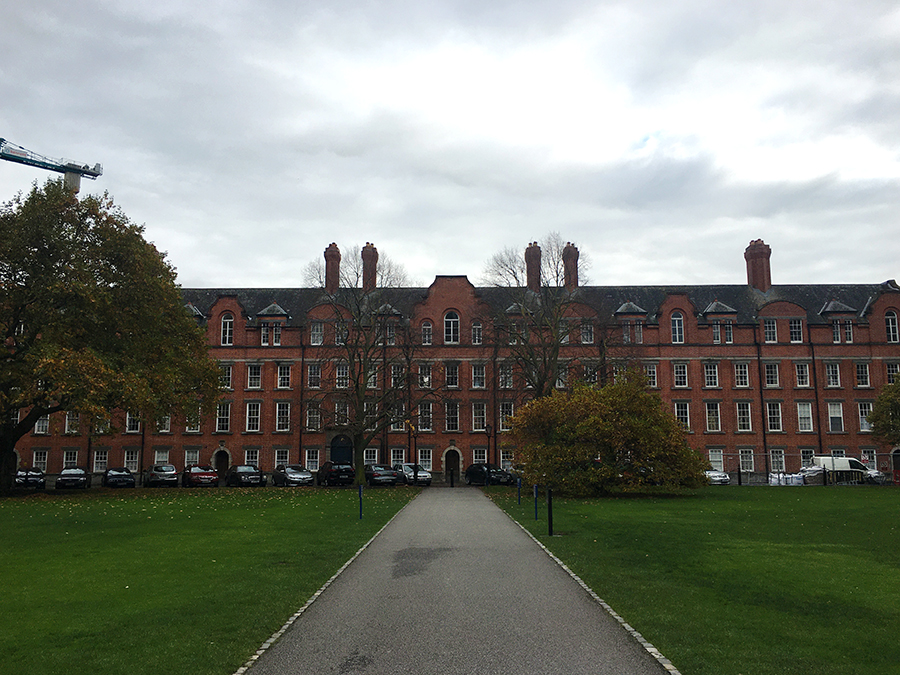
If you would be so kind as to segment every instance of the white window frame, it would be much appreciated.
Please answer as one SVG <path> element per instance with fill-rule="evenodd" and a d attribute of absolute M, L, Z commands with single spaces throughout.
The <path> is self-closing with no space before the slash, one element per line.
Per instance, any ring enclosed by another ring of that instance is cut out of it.
<path fill-rule="evenodd" d="M 719 388 L 718 363 L 704 363 L 704 384 L 706 388 Z"/>
<path fill-rule="evenodd" d="M 314 321 L 310 323 L 310 344 L 315 346 L 324 345 L 324 322 L 320 321 Z"/>
<path fill-rule="evenodd" d="M 658 383 L 657 364 L 653 364 L 644 364 L 644 372 L 647 379 L 647 383 L 648 387 L 653 388 L 658 388 Z"/>
<path fill-rule="evenodd" d="M 688 375 L 688 363 L 673 363 L 673 386 L 676 388 L 688 388 L 689 384 Z"/>
<path fill-rule="evenodd" d="M 778 363 L 764 363 L 765 386 L 768 388 L 778 388 L 780 385 L 780 377 Z"/>
<path fill-rule="evenodd" d="M 278 364 L 277 373 L 277 389 L 285 390 L 291 388 L 291 364 Z"/>
<path fill-rule="evenodd" d="M 721 425 L 720 404 L 717 402 L 705 402 L 706 414 L 706 428 L 707 432 L 720 432 L 722 429 Z"/>
<path fill-rule="evenodd" d="M 795 318 L 789 320 L 789 332 L 790 342 L 795 344 L 803 342 L 803 326 L 802 319 Z"/>
<path fill-rule="evenodd" d="M 220 326 L 220 346 L 233 346 L 234 342 L 234 316 L 230 313 L 226 313 L 221 317 Z"/>
<path fill-rule="evenodd" d="M 460 431 L 459 418 L 459 403 L 456 401 L 445 401 L 445 431 L 450 432 L 455 432 Z"/>
<path fill-rule="evenodd" d="M 861 433 L 870 433 L 872 429 L 867 419 L 868 415 L 872 413 L 873 403 L 868 401 L 864 402 L 858 402 L 857 407 L 858 407 L 859 429 Z"/>
<path fill-rule="evenodd" d="M 842 404 L 841 402 L 827 402 L 828 422 L 828 429 L 830 433 L 843 433 L 844 431 Z"/>
<path fill-rule="evenodd" d="M 671 340 L 672 344 L 683 344 L 685 340 L 684 325 L 684 318 L 681 312 L 672 312 L 670 321 L 671 327 Z"/>
<path fill-rule="evenodd" d="M 510 418 L 514 415 L 514 401 L 501 401 L 499 404 L 499 431 L 508 431 L 512 428 L 509 422 Z"/>
<path fill-rule="evenodd" d="M 486 429 L 487 414 L 486 403 L 484 402 L 476 401 L 472 403 L 472 431 L 479 432 L 484 432 Z"/>
<path fill-rule="evenodd" d="M 795 376 L 796 386 L 799 388 L 806 388 L 810 387 L 809 364 L 807 363 L 795 363 Z"/>
<path fill-rule="evenodd" d="M 766 401 L 767 420 L 768 432 L 783 432 L 783 427 L 781 403 L 780 402 Z"/>
<path fill-rule="evenodd" d="M 305 450 L 305 465 L 308 470 L 315 471 L 319 469 L 319 450 L 316 448 L 309 448 Z"/>
<path fill-rule="evenodd" d="M 841 387 L 839 363 L 833 362 L 825 363 L 826 379 L 826 387 L 831 388 L 839 388 Z"/>
<path fill-rule="evenodd" d="M 859 388 L 871 388 L 871 382 L 868 363 L 856 363 L 856 386 Z"/>
<path fill-rule="evenodd" d="M 750 388 L 749 367 L 749 363 L 735 363 L 734 366 L 735 384 L 735 388 Z"/>
<path fill-rule="evenodd" d="M 276 421 L 275 432 L 289 432 L 291 427 L 290 423 L 291 419 L 291 402 L 279 401 L 276 404 Z"/>
<path fill-rule="evenodd" d="M 886 342 L 891 343 L 900 343 L 900 332 L 898 332 L 898 320 L 897 313 L 892 310 L 885 313 Z"/>
<path fill-rule="evenodd" d="M 803 433 L 810 433 L 814 432 L 814 421 L 811 401 L 810 402 L 801 401 L 796 403 L 797 407 L 798 432 Z"/>
<path fill-rule="evenodd" d="M 676 418 L 686 430 L 691 430 L 690 421 L 690 406 L 689 402 L 679 401 L 674 403 L 674 413 Z"/>
<path fill-rule="evenodd" d="M 459 314 L 454 311 L 448 311 L 444 317 L 444 337 L 443 344 L 459 344 L 460 340 L 460 319 Z"/>
<path fill-rule="evenodd" d="M 779 473 L 783 473 L 785 470 L 784 448 L 772 448 L 769 450 L 770 458 L 770 467 L 772 472 Z"/>
<path fill-rule="evenodd" d="M 710 448 L 708 451 L 709 462 L 713 470 L 720 471 L 724 471 L 724 450 L 721 448 Z"/>
<path fill-rule="evenodd" d="M 233 366 L 229 364 L 219 364 L 219 388 L 229 390 L 233 389 Z"/>
<path fill-rule="evenodd" d="M 433 328 L 431 322 L 426 321 L 421 324 L 421 345 L 432 345 L 433 341 Z"/>
<path fill-rule="evenodd" d="M 216 433 L 226 433 L 230 432 L 230 426 L 231 402 L 224 402 L 217 405 L 216 420 Z"/>
<path fill-rule="evenodd" d="M 773 318 L 763 318 L 764 342 L 766 343 L 777 343 L 777 321 Z"/>
<path fill-rule="evenodd" d="M 433 429 L 433 411 L 432 402 L 427 401 L 425 402 L 421 402 L 418 407 L 418 427 L 419 431 L 431 432 Z"/>
<path fill-rule="evenodd" d="M 321 364 L 315 363 L 308 364 L 307 384 L 308 388 L 315 389 L 321 388 L 322 380 L 322 371 Z"/>
<path fill-rule="evenodd" d="M 251 433 L 261 431 L 261 403 L 257 401 L 251 401 L 246 403 L 245 431 Z"/>
<path fill-rule="evenodd" d="M 335 365 L 335 388 L 340 389 L 345 389 L 349 387 L 349 365 L 344 362 L 340 362 Z"/>
<path fill-rule="evenodd" d="M 472 325 L 472 345 L 481 345 L 483 341 L 483 330 L 481 322 L 474 322 Z"/>
<path fill-rule="evenodd" d="M 262 364 L 248 364 L 247 369 L 247 389 L 262 389 Z"/>
<path fill-rule="evenodd" d="M 486 386 L 486 366 L 483 364 L 472 364 L 472 389 L 484 389 Z"/>
<path fill-rule="evenodd" d="M 752 407 L 750 402 L 736 402 L 736 431 L 744 433 L 750 433 L 753 431 L 752 426 Z"/>

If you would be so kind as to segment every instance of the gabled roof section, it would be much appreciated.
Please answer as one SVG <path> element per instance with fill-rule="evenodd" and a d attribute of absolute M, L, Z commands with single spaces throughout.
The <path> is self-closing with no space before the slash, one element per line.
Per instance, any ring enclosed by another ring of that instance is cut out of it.
<path fill-rule="evenodd" d="M 703 312 L 704 315 L 711 314 L 738 314 L 737 310 L 724 303 L 720 302 L 717 298 L 712 303 L 711 302 Z"/>
<path fill-rule="evenodd" d="M 282 308 L 277 302 L 274 301 L 255 315 L 258 317 L 285 317 L 289 316 L 287 311 Z"/>
<path fill-rule="evenodd" d="M 825 304 L 819 312 L 821 314 L 832 314 L 836 313 L 845 314 L 855 314 L 857 310 L 845 304 L 834 299 Z"/>
<path fill-rule="evenodd" d="M 200 320 L 205 319 L 205 316 L 194 304 L 189 301 L 184 306 L 187 312 L 194 318 Z"/>
<path fill-rule="evenodd" d="M 633 302 L 629 301 L 622 304 L 615 312 L 616 315 L 646 315 L 647 311 Z"/>

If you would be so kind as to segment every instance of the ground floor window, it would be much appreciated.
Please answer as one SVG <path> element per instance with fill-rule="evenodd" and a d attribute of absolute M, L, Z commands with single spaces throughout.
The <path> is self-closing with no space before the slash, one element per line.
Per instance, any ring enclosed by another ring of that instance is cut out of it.
<path fill-rule="evenodd" d="M 306 449 L 306 468 L 312 471 L 318 470 L 319 466 L 319 449 Z"/>
<path fill-rule="evenodd" d="M 744 472 L 750 472 L 754 471 L 754 456 L 753 449 L 744 448 L 739 450 L 740 464 L 740 470 Z"/>
<path fill-rule="evenodd" d="M 169 450 L 154 450 L 154 464 L 165 464 L 169 463 Z"/>
<path fill-rule="evenodd" d="M 419 465 L 424 469 L 428 471 L 432 471 L 432 450 L 429 448 L 420 448 L 418 452 L 419 457 L 418 460 Z"/>
<path fill-rule="evenodd" d="M 33 454 L 33 467 L 42 471 L 46 472 L 47 468 L 47 450 L 35 450 Z"/>
<path fill-rule="evenodd" d="M 508 470 L 512 467 L 513 463 L 513 452 L 508 450 L 501 450 L 501 467 L 506 470 Z"/>
<path fill-rule="evenodd" d="M 276 448 L 275 451 L 275 466 L 284 465 L 288 464 L 289 460 L 289 450 L 286 448 Z"/>
<path fill-rule="evenodd" d="M 405 462 L 405 457 L 406 453 L 405 448 L 391 448 L 391 464 L 393 465 L 400 464 Z"/>
<path fill-rule="evenodd" d="M 139 454 L 139 450 L 133 449 L 125 450 L 124 459 L 125 467 L 129 469 L 130 472 L 138 472 Z"/>
<path fill-rule="evenodd" d="M 372 465 L 377 463 L 377 448 L 366 448 L 364 451 L 364 465 Z"/>
<path fill-rule="evenodd" d="M 709 449 L 709 459 L 712 469 L 719 471 L 724 471 L 724 453 L 723 449 L 719 448 L 717 449 Z"/>
<path fill-rule="evenodd" d="M 801 462 L 801 466 L 805 467 L 812 465 L 812 459 L 816 451 L 812 448 L 800 448 Z"/>
<path fill-rule="evenodd" d="M 244 464 L 257 466 L 259 463 L 259 449 L 246 449 L 245 452 Z"/>
<path fill-rule="evenodd" d="M 185 449 L 185 467 L 199 464 L 199 449 Z"/>
<path fill-rule="evenodd" d="M 94 454 L 94 464 L 93 471 L 96 473 L 101 473 L 107 470 L 108 450 L 96 450 Z"/>
<path fill-rule="evenodd" d="M 77 467 L 78 459 L 78 450 L 64 450 L 64 468 L 70 468 Z"/>
<path fill-rule="evenodd" d="M 487 462 L 487 449 L 483 447 L 477 447 L 473 449 L 473 459 L 474 463 L 483 463 Z"/>
<path fill-rule="evenodd" d="M 782 473 L 785 471 L 784 454 L 784 449 L 771 449 L 770 454 L 771 472 Z"/>

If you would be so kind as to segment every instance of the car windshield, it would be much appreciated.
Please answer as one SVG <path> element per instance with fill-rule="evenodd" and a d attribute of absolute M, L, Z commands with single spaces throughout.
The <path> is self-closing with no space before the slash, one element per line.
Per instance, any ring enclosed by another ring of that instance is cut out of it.
<path fill-rule="evenodd" d="M 126 468 L 111 468 L 107 470 L 109 475 L 129 475 L 130 471 Z"/>
<path fill-rule="evenodd" d="M 289 466 L 285 468 L 285 472 L 289 474 L 299 474 L 307 471 L 301 466 Z"/>
<path fill-rule="evenodd" d="M 206 473 L 214 471 L 212 467 L 208 466 L 193 466 L 190 470 L 191 473 Z"/>
<path fill-rule="evenodd" d="M 154 468 L 156 471 L 162 473 L 173 473 L 177 471 L 173 465 L 160 465 Z"/>
<path fill-rule="evenodd" d="M 337 464 L 333 464 L 332 468 L 334 469 L 341 470 L 352 469 L 351 465 L 347 464 L 339 464 L 335 463 Z"/>
<path fill-rule="evenodd" d="M 236 471 L 244 473 L 252 473 L 257 472 L 256 467 L 248 465 L 243 465 L 237 467 Z"/>
<path fill-rule="evenodd" d="M 385 471 L 392 470 L 390 467 L 382 465 L 372 465 L 372 470 Z"/>
<path fill-rule="evenodd" d="M 80 475 L 82 472 L 82 470 L 78 468 L 68 468 L 62 470 L 61 475 Z"/>

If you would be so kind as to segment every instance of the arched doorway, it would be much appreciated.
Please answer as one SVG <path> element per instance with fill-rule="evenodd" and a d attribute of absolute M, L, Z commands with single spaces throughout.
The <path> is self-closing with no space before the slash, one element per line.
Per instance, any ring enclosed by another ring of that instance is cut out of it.
<path fill-rule="evenodd" d="M 445 451 L 443 459 L 444 475 L 445 482 L 449 483 L 451 474 L 455 477 L 456 482 L 460 481 L 461 477 L 460 469 L 461 465 L 461 456 L 459 451 L 455 446 L 451 446 Z"/>
<path fill-rule="evenodd" d="M 220 483 L 223 480 L 230 465 L 230 454 L 223 442 L 220 444 L 212 459 L 214 467 L 218 475 Z"/>
<path fill-rule="evenodd" d="M 353 445 L 352 441 L 348 436 L 341 434 L 333 438 L 330 445 L 330 460 L 337 463 L 342 463 L 353 464 Z"/>

